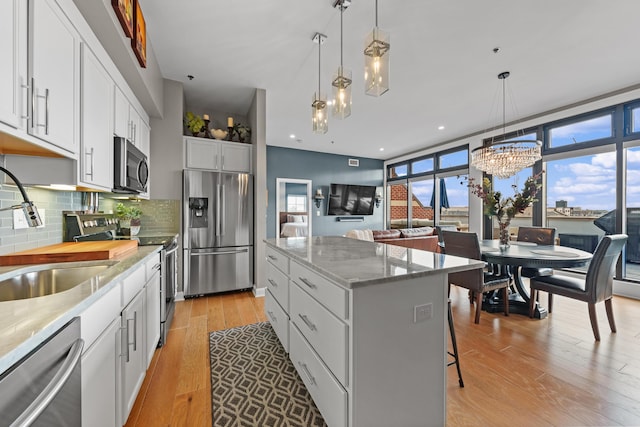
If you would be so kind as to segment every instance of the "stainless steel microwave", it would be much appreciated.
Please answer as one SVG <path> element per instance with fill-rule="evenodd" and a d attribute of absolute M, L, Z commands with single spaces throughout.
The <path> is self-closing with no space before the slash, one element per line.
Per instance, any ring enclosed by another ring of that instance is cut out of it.
<path fill-rule="evenodd" d="M 149 170 L 146 155 L 139 150 L 135 145 L 126 139 L 121 137 L 114 137 L 114 182 L 113 191 L 119 193 L 137 194 L 146 192 L 149 174 Z"/>

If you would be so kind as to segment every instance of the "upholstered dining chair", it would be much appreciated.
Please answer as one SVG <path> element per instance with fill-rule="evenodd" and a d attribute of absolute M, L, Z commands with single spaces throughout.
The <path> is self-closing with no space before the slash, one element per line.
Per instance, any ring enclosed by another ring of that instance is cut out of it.
<path fill-rule="evenodd" d="M 519 227 L 517 237 L 517 241 L 535 243 L 539 245 L 554 245 L 556 238 L 556 228 L 546 227 Z M 523 277 L 530 278 L 540 276 L 548 276 L 554 273 L 552 268 L 538 268 L 526 267 L 521 269 L 520 274 Z"/>
<path fill-rule="evenodd" d="M 475 299 L 476 308 L 475 313 L 475 323 L 479 324 L 483 293 L 499 289 L 503 289 L 504 311 L 505 315 L 509 315 L 508 292 L 509 279 L 508 275 L 503 275 L 486 272 L 481 269 L 476 269 L 467 271 L 452 273 L 449 274 L 449 283 L 458 286 L 468 289 L 472 292 L 472 303 Z M 481 260 L 481 252 L 478 237 L 475 233 L 441 230 L 444 246 L 444 253 L 448 255 L 453 255 L 477 260 Z"/>
<path fill-rule="evenodd" d="M 531 295 L 530 293 L 529 316 L 533 317 L 537 295 L 541 291 L 548 292 L 548 312 L 552 313 L 553 294 L 564 296 L 586 302 L 588 306 L 589 315 L 594 336 L 596 341 L 600 341 L 600 337 L 595 308 L 596 303 L 604 301 L 609 324 L 612 332 L 617 332 L 612 307 L 612 286 L 615 267 L 621 252 L 629 236 L 623 234 L 603 236 L 596 248 L 584 279 L 577 278 L 556 274 L 549 276 L 537 277 L 530 279 Z"/>

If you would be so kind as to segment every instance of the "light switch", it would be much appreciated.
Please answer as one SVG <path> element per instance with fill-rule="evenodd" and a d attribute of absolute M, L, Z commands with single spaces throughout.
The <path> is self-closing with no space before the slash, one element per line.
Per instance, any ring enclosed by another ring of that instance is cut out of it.
<path fill-rule="evenodd" d="M 422 322 L 432 318 L 433 314 L 432 310 L 433 306 L 432 303 L 414 306 L 414 323 Z"/>

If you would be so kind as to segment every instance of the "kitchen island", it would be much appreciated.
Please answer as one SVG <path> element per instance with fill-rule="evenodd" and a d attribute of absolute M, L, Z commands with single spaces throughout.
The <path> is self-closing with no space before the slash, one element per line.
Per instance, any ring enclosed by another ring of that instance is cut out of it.
<path fill-rule="evenodd" d="M 266 240 L 267 266 L 265 312 L 281 342 L 329 426 L 440 426 L 445 424 L 447 325 L 447 278 L 449 273 L 484 267 L 480 261 L 396 246 L 339 237 L 313 237 Z"/>

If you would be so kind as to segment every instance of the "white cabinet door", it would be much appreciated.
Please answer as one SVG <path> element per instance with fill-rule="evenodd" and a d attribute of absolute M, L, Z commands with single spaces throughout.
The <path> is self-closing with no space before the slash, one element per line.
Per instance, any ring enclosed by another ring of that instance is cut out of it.
<path fill-rule="evenodd" d="M 247 144 L 220 143 L 221 149 L 221 170 L 226 171 L 251 173 L 251 146 Z"/>
<path fill-rule="evenodd" d="M 160 338 L 160 265 L 159 262 L 154 269 L 152 275 L 147 282 L 145 290 L 146 294 L 146 339 L 145 337 L 147 351 L 146 358 L 146 367 L 149 367 Z"/>
<path fill-rule="evenodd" d="M 144 318 L 145 316 L 144 311 L 145 295 L 144 291 L 140 291 L 131 301 L 123 311 L 121 315 L 122 339 L 121 364 L 122 362 L 122 416 L 121 425 L 125 424 L 129 414 L 135 402 L 136 397 L 144 379 L 146 370 L 145 360 L 144 335 L 145 325 Z"/>
<path fill-rule="evenodd" d="M 0 4 L 0 58 L 4 58 L 0 62 L 0 121 L 15 128 L 25 129 L 25 117 L 27 114 L 26 93 L 27 77 L 27 6 L 24 0 L 2 0 Z"/>
<path fill-rule="evenodd" d="M 219 145 L 210 140 L 190 138 L 185 138 L 186 148 L 186 167 L 191 168 L 213 170 L 219 170 Z"/>
<path fill-rule="evenodd" d="M 129 108 L 130 134 L 129 140 L 138 148 L 141 149 L 141 141 L 140 136 L 142 120 L 140 115 L 130 103 Z"/>
<path fill-rule="evenodd" d="M 130 135 L 129 108 L 129 102 L 125 96 L 119 88 L 115 85 L 114 96 L 114 126 L 113 135 L 129 139 Z"/>
<path fill-rule="evenodd" d="M 88 47 L 83 44 L 82 49 L 82 65 L 81 74 L 82 78 L 81 93 L 81 134 L 80 181 L 90 187 L 106 190 L 111 190 L 113 183 L 113 149 L 112 126 L 111 120 L 113 107 L 111 102 L 114 85 L 109 75 Z"/>
<path fill-rule="evenodd" d="M 30 133 L 37 137 L 73 153 L 77 152 L 77 139 L 79 132 L 78 86 L 79 80 L 78 36 L 73 27 L 53 0 L 33 0 L 29 2 L 30 22 L 30 55 L 29 59 L 30 73 L 32 79 L 31 96 L 32 104 L 31 113 Z"/>
<path fill-rule="evenodd" d="M 82 412 L 82 425 L 100 427 L 114 427 L 122 425 L 117 416 L 118 412 L 119 366 L 120 361 L 118 352 L 119 346 L 120 317 L 117 317 L 82 356 L 82 398 L 81 402 Z"/>

